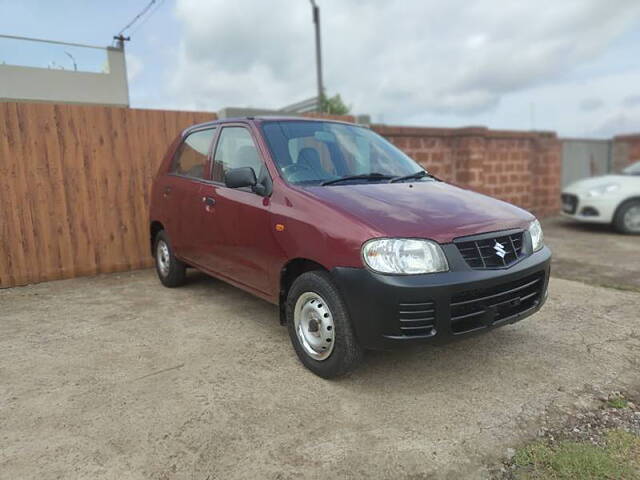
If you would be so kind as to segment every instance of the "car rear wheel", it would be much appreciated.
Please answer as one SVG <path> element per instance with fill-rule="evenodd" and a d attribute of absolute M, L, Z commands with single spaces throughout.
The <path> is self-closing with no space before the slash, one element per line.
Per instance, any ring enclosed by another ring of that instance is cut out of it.
<path fill-rule="evenodd" d="M 186 265 L 181 261 L 175 257 L 169 238 L 165 231 L 161 231 L 156 235 L 154 248 L 156 271 L 161 282 L 164 286 L 172 288 L 180 286 L 184 284 L 186 275 Z"/>
<path fill-rule="evenodd" d="M 313 271 L 304 273 L 296 279 L 290 289 L 287 297 L 286 312 L 288 329 L 292 344 L 301 362 L 314 373 L 324 378 L 334 378 L 350 372 L 359 364 L 363 357 L 363 352 L 354 335 L 346 308 L 337 289 L 326 272 Z"/>
<path fill-rule="evenodd" d="M 619 207 L 614 220 L 614 224 L 617 230 L 622 233 L 631 234 L 640 234 L 640 200 L 633 200 L 625 203 Z"/>

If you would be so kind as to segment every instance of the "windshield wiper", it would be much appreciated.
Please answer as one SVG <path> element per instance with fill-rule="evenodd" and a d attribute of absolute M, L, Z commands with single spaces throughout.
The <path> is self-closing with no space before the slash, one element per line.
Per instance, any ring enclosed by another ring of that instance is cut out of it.
<path fill-rule="evenodd" d="M 374 173 L 355 175 L 350 175 L 322 182 L 320 185 L 323 186 L 329 185 L 345 181 L 354 180 L 361 180 L 359 179 L 368 180 L 378 180 L 393 179 L 394 177 L 375 172 Z"/>
<path fill-rule="evenodd" d="M 389 182 L 389 183 L 393 183 L 411 179 L 418 179 L 423 178 L 427 176 L 432 176 L 427 172 L 423 170 L 411 174 L 402 176 L 393 177 Z"/>

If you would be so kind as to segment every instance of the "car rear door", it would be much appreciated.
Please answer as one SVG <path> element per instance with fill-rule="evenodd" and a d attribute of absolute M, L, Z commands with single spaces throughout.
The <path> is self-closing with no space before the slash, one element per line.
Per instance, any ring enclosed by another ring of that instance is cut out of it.
<path fill-rule="evenodd" d="M 207 127 L 189 133 L 177 150 L 171 165 L 168 184 L 164 187 L 163 195 L 170 200 L 171 207 L 171 218 L 168 233 L 178 258 L 197 264 L 201 261 L 198 255 L 200 248 L 199 242 L 202 237 L 201 227 L 199 220 L 200 211 L 204 208 L 203 202 L 200 192 L 201 186 L 209 180 L 209 158 L 212 144 L 216 131 L 215 127 Z"/>

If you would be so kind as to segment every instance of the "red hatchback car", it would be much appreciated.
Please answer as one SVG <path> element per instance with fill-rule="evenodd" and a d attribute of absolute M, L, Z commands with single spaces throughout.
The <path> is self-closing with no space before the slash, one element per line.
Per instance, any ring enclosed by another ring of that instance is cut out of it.
<path fill-rule="evenodd" d="M 186 267 L 192 267 L 232 284 L 279 306 L 281 323 L 287 325 L 293 346 L 303 365 L 326 379 L 346 373 L 357 365 L 366 349 L 385 349 L 417 343 L 442 343 L 518 321 L 538 311 L 546 300 L 551 253 L 544 245 L 540 224 L 531 214 L 510 204 L 442 182 L 372 130 L 352 124 L 314 119 L 252 117 L 222 120 L 190 127 L 172 143 L 154 180 L 150 209 L 151 245 L 161 283 L 172 288 L 184 283 Z"/>

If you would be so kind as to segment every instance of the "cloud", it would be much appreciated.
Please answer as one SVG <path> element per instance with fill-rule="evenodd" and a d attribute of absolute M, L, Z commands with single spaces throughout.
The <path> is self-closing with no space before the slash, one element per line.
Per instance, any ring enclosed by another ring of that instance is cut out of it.
<path fill-rule="evenodd" d="M 622 101 L 623 106 L 628 107 L 632 107 L 639 106 L 640 104 L 640 95 L 630 95 L 625 97 Z"/>
<path fill-rule="evenodd" d="M 624 134 L 635 133 L 640 132 L 640 113 L 618 113 L 604 119 L 601 124 L 594 129 L 591 133 L 592 136 L 607 138 L 617 135 Z"/>
<path fill-rule="evenodd" d="M 640 3 L 635 0 L 619 0 L 615 6 L 599 0 L 516 2 L 409 0 L 334 1 L 318 0 L 321 10 L 325 84 L 329 94 L 338 93 L 358 112 L 384 115 L 386 120 L 396 122 L 429 114 L 470 116 L 494 110 L 511 94 L 562 82 L 576 69 L 593 61 L 640 19 Z M 227 106 L 278 107 L 313 96 L 316 90 L 313 27 L 309 2 L 299 0 L 233 0 L 178 0 L 175 11 L 184 31 L 177 60 L 169 82 L 170 91 L 186 108 L 217 109 Z"/>
<path fill-rule="evenodd" d="M 130 85 L 142 72 L 144 67 L 142 60 L 137 56 L 127 51 L 126 55 L 127 73 L 127 77 Z"/>
<path fill-rule="evenodd" d="M 580 102 L 579 109 L 584 112 L 590 112 L 595 111 L 601 108 L 605 104 L 602 100 L 598 98 L 585 98 Z"/>

